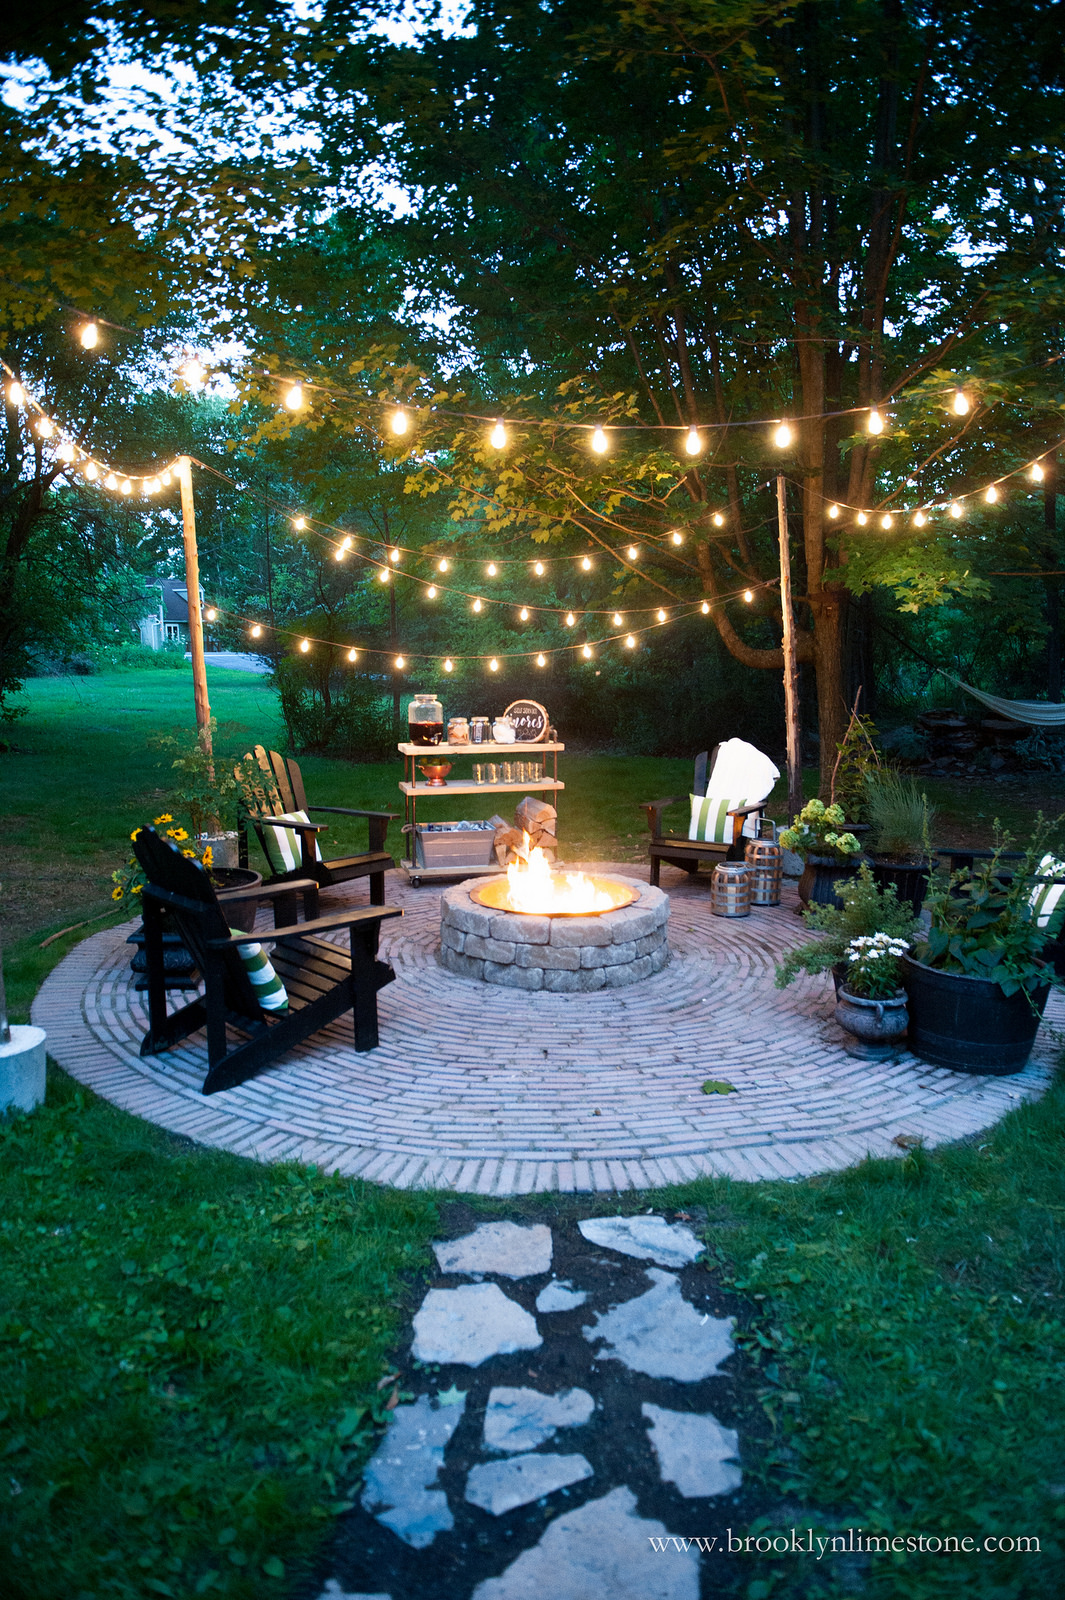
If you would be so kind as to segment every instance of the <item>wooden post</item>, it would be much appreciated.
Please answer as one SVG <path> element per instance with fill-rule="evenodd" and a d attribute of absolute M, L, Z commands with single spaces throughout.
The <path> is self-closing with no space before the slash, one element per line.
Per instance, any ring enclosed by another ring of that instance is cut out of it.
<path fill-rule="evenodd" d="M 780 595 L 782 614 L 782 641 L 784 661 L 783 677 L 785 697 L 788 796 L 789 820 L 801 811 L 803 804 L 800 746 L 798 679 L 791 594 L 790 558 L 785 476 L 778 472 L 776 483 L 780 571 Z"/>
<path fill-rule="evenodd" d="M 180 456 L 177 465 L 181 496 L 186 581 L 188 600 L 189 634 L 197 726 L 208 757 L 212 755 L 210 733 L 210 710 L 207 687 L 198 565 L 198 555 L 190 457 Z"/>

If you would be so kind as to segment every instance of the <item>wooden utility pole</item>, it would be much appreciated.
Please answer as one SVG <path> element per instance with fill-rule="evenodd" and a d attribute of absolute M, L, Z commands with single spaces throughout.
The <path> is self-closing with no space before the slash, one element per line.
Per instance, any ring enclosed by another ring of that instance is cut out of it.
<path fill-rule="evenodd" d="M 780 573 L 780 594 L 782 614 L 782 640 L 784 663 L 783 677 L 785 700 L 788 800 L 789 818 L 799 814 L 803 804 L 800 746 L 798 675 L 792 607 L 789 540 L 786 501 L 786 486 L 784 474 L 778 473 L 776 482 Z"/>
<path fill-rule="evenodd" d="M 206 675 L 193 490 L 190 457 L 180 456 L 177 465 L 181 498 L 190 646 L 197 727 L 207 755 L 211 757 L 210 714 Z"/>

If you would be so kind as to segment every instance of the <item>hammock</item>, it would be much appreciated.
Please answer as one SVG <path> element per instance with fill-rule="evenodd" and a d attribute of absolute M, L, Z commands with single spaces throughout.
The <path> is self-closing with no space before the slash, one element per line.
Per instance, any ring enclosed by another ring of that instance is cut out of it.
<path fill-rule="evenodd" d="M 954 675 L 947 674 L 958 687 L 978 700 L 998 716 L 1020 723 L 1040 727 L 1050 727 L 1065 726 L 1065 704 L 1040 701 L 1011 701 L 988 694 L 963 682 Z"/>

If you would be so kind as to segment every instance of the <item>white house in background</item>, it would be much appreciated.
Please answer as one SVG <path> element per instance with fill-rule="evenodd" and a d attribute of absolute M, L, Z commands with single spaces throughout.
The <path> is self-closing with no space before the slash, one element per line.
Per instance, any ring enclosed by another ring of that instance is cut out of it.
<path fill-rule="evenodd" d="M 159 593 L 159 603 L 157 609 L 141 618 L 139 624 L 140 640 L 143 645 L 153 650 L 159 650 L 168 645 L 187 650 L 189 641 L 188 588 L 184 580 L 165 579 L 148 587 L 149 595 L 154 591 Z M 202 586 L 200 592 L 201 607 L 204 596 Z"/>

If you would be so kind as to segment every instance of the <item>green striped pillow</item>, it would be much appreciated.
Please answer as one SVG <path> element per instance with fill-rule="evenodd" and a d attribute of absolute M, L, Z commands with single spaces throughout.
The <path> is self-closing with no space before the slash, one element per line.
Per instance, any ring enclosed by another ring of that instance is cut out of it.
<path fill-rule="evenodd" d="M 747 802 L 733 798 L 723 798 L 711 796 L 699 796 L 692 794 L 690 798 L 691 804 L 691 818 L 688 837 L 692 840 L 729 844 L 733 843 L 733 823 L 728 815 L 730 810 L 743 806 Z"/>
<path fill-rule="evenodd" d="M 264 1011 L 283 1011 L 289 1008 L 289 1000 L 284 985 L 278 977 L 267 955 L 259 943 L 244 943 L 237 948 L 259 1004 Z M 230 934 L 239 936 L 241 930 L 230 928 Z"/>
<path fill-rule="evenodd" d="M 1030 900 L 1034 923 L 1052 939 L 1058 939 L 1065 927 L 1065 863 L 1049 854 L 1040 861 L 1037 871 L 1039 878 L 1055 878 L 1063 880 L 1058 882 L 1038 882 L 1034 885 Z"/>
<path fill-rule="evenodd" d="M 263 829 L 267 857 L 274 872 L 283 873 L 299 869 L 302 865 L 301 835 L 294 830 L 266 825 Z M 300 811 L 279 815 L 276 820 L 285 821 L 310 822 L 306 811 Z M 314 860 L 321 861 L 322 857 L 315 835 L 313 845 Z"/>

